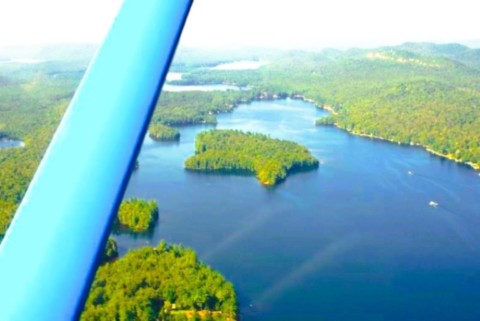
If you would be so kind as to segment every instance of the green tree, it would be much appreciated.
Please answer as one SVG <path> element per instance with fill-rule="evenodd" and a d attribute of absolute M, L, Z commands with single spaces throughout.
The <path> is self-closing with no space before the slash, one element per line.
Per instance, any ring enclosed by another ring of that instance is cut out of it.
<path fill-rule="evenodd" d="M 128 200 L 123 201 L 120 206 L 117 217 L 117 224 L 132 230 L 136 232 L 145 232 L 152 228 L 154 224 L 158 217 L 158 206 L 155 200 L 146 201 L 146 200 L 133 198 Z"/>

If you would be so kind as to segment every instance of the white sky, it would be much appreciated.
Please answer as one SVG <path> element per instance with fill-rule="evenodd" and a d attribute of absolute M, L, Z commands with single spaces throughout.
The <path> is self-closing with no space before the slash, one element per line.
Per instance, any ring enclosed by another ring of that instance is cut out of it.
<path fill-rule="evenodd" d="M 476 40 L 480 39 L 480 2 L 475 0 L 403 0 L 399 1 L 375 0 L 195 0 L 194 4 L 181 40 L 183 46 L 216 48 L 251 46 L 309 49 L 328 47 L 374 46 L 397 44 L 407 41 L 419 41 L 450 42 Z M 100 42 L 123 0 L 0 0 L 0 45 L 72 42 Z"/>

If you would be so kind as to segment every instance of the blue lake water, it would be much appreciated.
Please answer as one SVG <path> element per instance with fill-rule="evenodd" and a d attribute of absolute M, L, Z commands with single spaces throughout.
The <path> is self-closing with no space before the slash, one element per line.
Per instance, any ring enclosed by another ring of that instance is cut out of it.
<path fill-rule="evenodd" d="M 268 62 L 266 61 L 240 60 L 242 61 L 238 61 L 220 64 L 215 66 L 209 69 L 216 70 L 253 70 L 258 69 L 264 65 L 268 64 Z"/>
<path fill-rule="evenodd" d="M 0 149 L 5 148 L 23 147 L 24 145 L 25 144 L 21 141 L 16 140 L 8 138 L 0 138 Z"/>
<path fill-rule="evenodd" d="M 254 177 L 192 173 L 183 170 L 183 161 L 193 153 L 194 138 L 197 133 L 212 127 L 198 126 L 181 128 L 181 140 L 177 143 L 159 143 L 146 138 L 139 158 L 140 169 L 132 175 L 126 197 L 157 198 L 160 207 L 159 222 L 151 236 L 116 235 L 121 253 L 146 244 L 157 244 L 161 239 L 195 248 L 201 260 L 218 270 L 233 282 L 239 296 L 242 321 L 247 320 L 391 320 L 405 321 L 480 320 L 480 176 L 470 168 L 431 155 L 420 148 L 403 146 L 354 136 L 333 127 L 314 127 L 314 120 L 326 113 L 300 100 L 269 101 L 239 106 L 232 114 L 219 115 L 217 128 L 232 128 L 265 133 L 306 145 L 321 163 L 318 170 L 289 176 L 285 182 L 272 189 L 262 187 Z M 437 207 L 428 206 L 431 200 L 439 203 Z"/>

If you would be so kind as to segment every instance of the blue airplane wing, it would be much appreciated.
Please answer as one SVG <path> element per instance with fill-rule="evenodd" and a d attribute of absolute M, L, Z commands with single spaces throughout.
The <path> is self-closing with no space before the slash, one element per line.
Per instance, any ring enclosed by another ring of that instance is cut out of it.
<path fill-rule="evenodd" d="M 124 193 L 133 164 L 136 159 L 188 13 L 193 0 L 125 0 L 104 43 L 98 51 L 79 86 L 54 137 L 0 246 L 0 320 L 16 321 L 35 320 L 61 321 L 77 319 L 81 312 L 114 218 Z"/>

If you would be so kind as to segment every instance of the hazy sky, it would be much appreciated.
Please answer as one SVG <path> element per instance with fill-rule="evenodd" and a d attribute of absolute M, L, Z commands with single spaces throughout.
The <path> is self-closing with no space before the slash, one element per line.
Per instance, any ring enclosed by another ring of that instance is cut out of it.
<path fill-rule="evenodd" d="M 256 46 L 271 47 L 313 49 L 328 47 L 376 46 L 381 45 L 399 44 L 406 41 L 422 41 L 445 42 L 479 40 L 480 36 L 480 25 L 479 16 L 480 2 L 475 0 L 439 0 L 435 1 L 409 0 L 396 1 L 380 0 L 337 0 L 331 1 L 315 0 L 196 0 L 195 1 L 180 43 L 185 46 L 202 47 Z M 72 42 L 100 42 L 123 0 L 0 0 L 0 45 L 15 44 Z"/>

